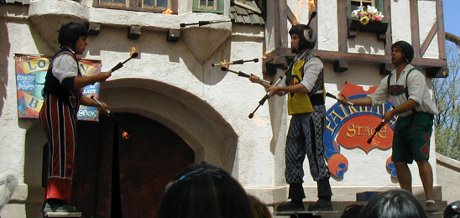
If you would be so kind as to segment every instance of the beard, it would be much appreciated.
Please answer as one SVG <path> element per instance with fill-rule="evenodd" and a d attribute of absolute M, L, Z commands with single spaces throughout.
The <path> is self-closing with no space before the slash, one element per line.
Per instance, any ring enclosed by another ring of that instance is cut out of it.
<path fill-rule="evenodd" d="M 392 58 L 391 60 L 392 64 L 396 66 L 399 65 L 403 64 L 407 64 L 407 62 L 404 56 L 403 57 L 395 59 Z"/>

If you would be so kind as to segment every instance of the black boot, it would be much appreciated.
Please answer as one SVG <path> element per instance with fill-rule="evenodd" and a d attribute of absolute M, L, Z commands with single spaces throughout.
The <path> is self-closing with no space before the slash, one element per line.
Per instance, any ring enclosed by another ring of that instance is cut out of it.
<path fill-rule="evenodd" d="M 277 210 L 278 211 L 303 211 L 305 210 L 304 205 L 302 199 L 305 198 L 305 194 L 301 183 L 294 183 L 289 185 L 289 194 L 288 198 L 292 199 L 291 200 L 290 202 L 283 203 L 278 205 Z"/>
<path fill-rule="evenodd" d="M 69 205 L 66 201 L 58 199 L 48 199 L 45 203 L 44 207 L 43 212 L 47 213 L 52 212 L 76 212 L 77 210 L 75 206 L 71 205 Z"/>
<path fill-rule="evenodd" d="M 321 180 L 317 182 L 318 200 L 317 202 L 309 205 L 308 210 L 311 211 L 329 211 L 333 209 L 332 207 L 331 198 L 332 194 L 331 187 L 329 182 L 329 178 L 327 179 Z"/>

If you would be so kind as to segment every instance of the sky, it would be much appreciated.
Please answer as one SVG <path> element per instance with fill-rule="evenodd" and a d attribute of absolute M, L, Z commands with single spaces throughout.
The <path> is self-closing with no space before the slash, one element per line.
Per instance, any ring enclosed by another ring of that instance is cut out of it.
<path fill-rule="evenodd" d="M 458 14 L 460 9 L 460 0 L 445 0 L 443 1 L 444 11 L 444 18 L 445 32 L 447 32 L 460 36 L 460 26 Z"/>

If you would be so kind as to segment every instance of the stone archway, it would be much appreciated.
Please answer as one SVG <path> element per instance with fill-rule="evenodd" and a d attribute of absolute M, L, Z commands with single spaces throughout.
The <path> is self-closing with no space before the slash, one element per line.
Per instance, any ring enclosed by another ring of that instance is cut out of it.
<path fill-rule="evenodd" d="M 104 83 L 101 87 L 102 88 L 100 98 L 109 104 L 112 112 L 126 112 L 135 113 L 159 122 L 173 131 L 185 141 L 195 153 L 195 162 L 205 161 L 221 167 L 231 173 L 233 168 L 236 151 L 238 136 L 228 122 L 211 106 L 198 97 L 181 89 L 162 82 L 143 79 L 121 79 Z"/>

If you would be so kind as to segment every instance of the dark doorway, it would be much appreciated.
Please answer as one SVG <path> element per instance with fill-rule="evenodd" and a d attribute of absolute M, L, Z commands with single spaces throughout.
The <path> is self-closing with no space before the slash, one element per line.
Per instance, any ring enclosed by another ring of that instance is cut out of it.
<path fill-rule="evenodd" d="M 161 197 L 167 183 L 183 169 L 194 161 L 194 152 L 181 138 L 168 128 L 159 123 L 142 116 L 130 113 L 116 113 L 115 115 L 132 133 L 132 137 L 127 140 L 122 139 L 119 133 L 121 129 L 110 118 L 102 116 L 100 122 L 78 122 L 77 172 L 74 187 L 74 202 L 83 213 L 83 217 L 121 217 L 125 218 L 156 217 Z"/>

